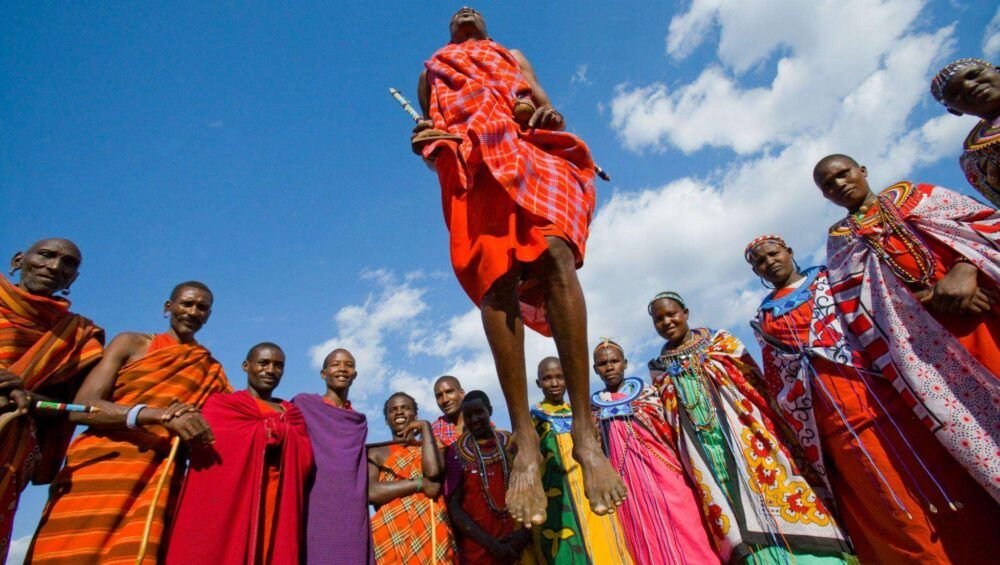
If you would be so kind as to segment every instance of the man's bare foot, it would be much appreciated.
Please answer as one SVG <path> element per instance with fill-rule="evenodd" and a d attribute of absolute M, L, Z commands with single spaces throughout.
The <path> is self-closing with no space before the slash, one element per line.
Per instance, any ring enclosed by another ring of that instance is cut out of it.
<path fill-rule="evenodd" d="M 614 513 L 615 509 L 623 503 L 627 496 L 627 490 L 622 479 L 614 469 L 601 449 L 596 437 L 588 433 L 574 434 L 573 456 L 580 465 L 582 470 L 585 493 L 590 502 L 591 508 L 595 514 L 600 515 Z"/>
<path fill-rule="evenodd" d="M 517 450 L 511 469 L 506 497 L 506 503 L 509 514 L 518 522 L 529 528 L 533 525 L 540 525 L 545 522 L 547 501 L 542 485 L 541 474 L 543 462 L 539 445 L 539 439 L 533 428 L 528 433 L 515 433 L 514 440 Z"/>

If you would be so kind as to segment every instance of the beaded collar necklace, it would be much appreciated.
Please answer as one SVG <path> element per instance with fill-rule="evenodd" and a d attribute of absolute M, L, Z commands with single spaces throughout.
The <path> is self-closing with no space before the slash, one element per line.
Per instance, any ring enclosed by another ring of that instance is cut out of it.
<path fill-rule="evenodd" d="M 1000 123 L 995 122 L 992 124 L 986 120 L 981 120 L 970 132 L 966 138 L 964 144 L 964 151 L 976 151 L 1000 141 Z"/>
<path fill-rule="evenodd" d="M 712 331 L 706 328 L 692 329 L 693 339 L 687 344 L 671 349 L 665 344 L 662 350 L 660 358 L 666 373 L 673 380 L 677 396 L 689 419 L 696 428 L 703 431 L 712 429 L 716 423 L 714 402 L 706 390 L 704 381 L 708 378 L 704 374 L 703 366 L 707 360 L 707 350 L 711 343 Z M 699 405 L 703 405 L 709 414 L 705 421 L 698 420 L 694 411 Z M 694 387 L 693 398 L 688 398 L 687 392 L 680 382 L 681 377 Z"/>
<path fill-rule="evenodd" d="M 907 285 L 928 288 L 936 269 L 932 254 L 920 237 L 908 226 L 894 199 L 901 203 L 912 193 L 913 185 L 907 182 L 902 182 L 887 189 L 878 195 L 875 213 L 865 219 L 863 223 L 850 214 L 847 219 L 848 227 L 853 235 L 861 240 L 884 261 L 896 275 Z M 896 235 L 902 243 L 906 252 L 912 256 L 916 264 L 919 274 L 915 277 L 910 274 L 895 260 L 894 255 L 901 254 L 886 249 L 884 243 L 892 233 Z M 863 233 L 861 229 L 881 223 L 882 234 Z"/>
<path fill-rule="evenodd" d="M 811 296 L 811 287 L 822 267 L 814 266 L 803 271 L 804 279 L 799 282 L 799 286 L 793 291 L 781 298 L 775 298 L 777 291 L 772 291 L 760 306 L 760 310 L 771 310 L 774 316 L 779 317 L 788 313 L 807 301 Z"/>
<path fill-rule="evenodd" d="M 484 453 L 472 434 L 467 432 L 459 440 L 458 451 L 462 458 L 468 461 L 476 463 L 480 477 L 480 486 L 485 500 L 491 512 L 499 516 L 503 516 L 508 512 L 505 506 L 501 509 L 490 495 L 487 474 L 487 465 L 500 460 L 505 491 L 509 483 L 509 463 L 507 459 L 506 448 L 508 441 L 506 435 L 497 433 L 491 428 L 496 446 L 493 452 Z"/>
<path fill-rule="evenodd" d="M 616 400 L 611 398 L 611 394 L 606 391 L 601 391 L 594 393 L 591 397 L 591 401 L 599 418 L 603 420 L 615 417 L 620 417 L 632 415 L 631 403 L 641 394 L 643 387 L 643 383 L 641 379 L 634 377 L 626 377 L 619 389 L 618 393 L 624 395 Z"/>

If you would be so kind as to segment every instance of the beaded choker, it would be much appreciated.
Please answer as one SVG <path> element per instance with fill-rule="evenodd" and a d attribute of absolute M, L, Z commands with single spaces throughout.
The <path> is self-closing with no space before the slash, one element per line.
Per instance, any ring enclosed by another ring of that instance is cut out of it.
<path fill-rule="evenodd" d="M 661 352 L 660 362 L 674 384 L 678 399 L 692 424 L 701 431 L 712 429 L 716 423 L 714 402 L 705 388 L 705 381 L 708 377 L 704 373 L 703 366 L 707 361 L 706 351 L 711 343 L 712 331 L 706 328 L 692 329 L 693 338 L 691 342 L 672 350 L 666 344 Z M 699 421 L 695 413 L 698 406 L 704 406 L 709 416 L 703 421 Z M 689 395 L 685 384 L 694 391 Z"/>
<path fill-rule="evenodd" d="M 847 219 L 848 227 L 853 235 L 861 240 L 886 263 L 899 279 L 910 286 L 928 288 L 936 269 L 932 254 L 917 233 L 910 228 L 894 200 L 902 203 L 912 193 L 913 185 L 907 182 L 902 182 L 883 191 L 877 198 L 876 211 L 862 222 L 849 215 Z M 912 256 L 919 272 L 918 276 L 913 276 L 896 261 L 894 256 L 902 253 L 889 251 L 884 244 L 893 233 L 901 241 L 907 253 Z M 871 233 L 875 230 L 863 230 L 863 228 L 873 227 L 877 224 L 881 224 L 881 233 Z"/>
<path fill-rule="evenodd" d="M 618 392 L 623 397 L 616 399 L 612 399 L 610 394 L 606 391 L 601 391 L 593 394 L 591 398 L 592 405 L 598 413 L 598 417 L 603 420 L 615 417 L 620 417 L 632 415 L 631 403 L 641 394 L 643 388 L 643 384 L 642 380 L 634 377 L 626 377 L 623 382 Z"/>
<path fill-rule="evenodd" d="M 779 317 L 788 313 L 807 301 L 811 296 L 811 287 L 822 267 L 817 266 L 808 268 L 803 272 L 804 278 L 796 289 L 781 298 L 775 298 L 776 291 L 770 293 L 760 306 L 760 310 L 771 310 L 774 316 Z"/>

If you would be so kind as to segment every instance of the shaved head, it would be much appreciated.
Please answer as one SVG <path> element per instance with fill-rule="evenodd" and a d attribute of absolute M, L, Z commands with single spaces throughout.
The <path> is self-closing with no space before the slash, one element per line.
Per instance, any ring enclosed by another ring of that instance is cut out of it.
<path fill-rule="evenodd" d="M 813 174 L 814 180 L 817 179 L 819 172 L 832 163 L 841 161 L 846 162 L 855 167 L 860 167 L 860 164 L 856 160 L 849 156 L 844 154 L 830 154 L 820 160 L 814 167 Z"/>
<path fill-rule="evenodd" d="M 449 375 L 445 375 L 438 378 L 433 385 L 435 390 L 440 385 L 444 383 L 448 383 L 458 389 L 462 388 L 460 381 L 456 377 Z"/>
<path fill-rule="evenodd" d="M 82 259 L 82 253 L 77 245 L 72 240 L 61 238 L 48 238 L 37 241 L 29 247 L 28 252 L 36 251 L 44 247 L 51 246 L 58 246 L 62 247 L 68 251 L 74 253 L 78 258 Z"/>
<path fill-rule="evenodd" d="M 272 342 L 261 342 L 251 347 L 246 356 L 245 360 L 250 360 L 254 355 L 254 354 L 263 349 L 273 349 L 279 352 L 284 353 L 281 347 L 276 344 Z"/>
<path fill-rule="evenodd" d="M 351 361 L 355 361 L 354 355 L 347 350 L 343 348 L 339 348 L 332 351 L 324 358 L 323 367 L 325 368 L 330 362 L 332 358 L 341 353 L 345 354 L 350 357 Z"/>
<path fill-rule="evenodd" d="M 550 356 L 543 359 L 539 362 L 537 370 L 539 379 L 545 371 L 545 370 L 552 366 L 562 366 L 559 358 L 552 356 Z"/>

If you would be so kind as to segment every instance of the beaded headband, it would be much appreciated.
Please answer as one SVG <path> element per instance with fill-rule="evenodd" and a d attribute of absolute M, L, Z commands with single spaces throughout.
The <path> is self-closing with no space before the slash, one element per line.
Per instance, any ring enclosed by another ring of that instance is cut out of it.
<path fill-rule="evenodd" d="M 787 249 L 789 247 L 785 241 L 778 235 L 769 234 L 767 235 L 762 235 L 752 240 L 746 247 L 744 253 L 744 257 L 747 263 L 751 263 L 751 258 L 750 256 L 753 249 L 765 242 L 773 242 L 779 244 Z"/>
<path fill-rule="evenodd" d="M 647 306 L 647 311 L 650 316 L 652 316 L 652 305 L 657 301 L 661 299 L 669 299 L 678 303 L 683 309 L 687 309 L 684 299 L 678 293 L 671 291 L 666 291 L 664 292 L 660 292 L 651 299 Z"/>
<path fill-rule="evenodd" d="M 595 352 L 596 351 L 603 348 L 611 347 L 617 349 L 622 355 L 624 358 L 625 353 L 623 349 L 619 344 L 607 337 L 602 337 L 599 345 L 595 348 Z"/>
<path fill-rule="evenodd" d="M 972 58 L 965 58 L 954 61 L 943 68 L 933 78 L 930 85 L 930 91 L 933 97 L 940 103 L 945 104 L 943 90 L 950 79 L 960 70 L 965 67 L 973 65 L 979 65 L 987 67 L 993 67 L 993 64 L 982 59 Z"/>

